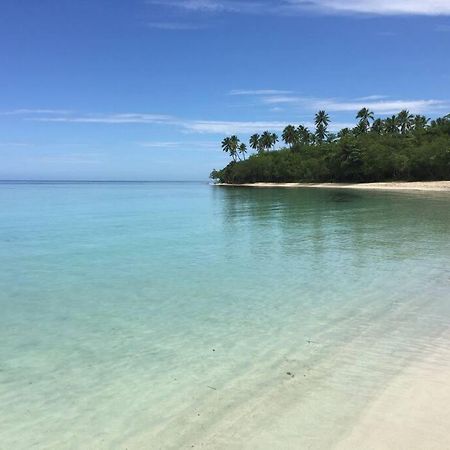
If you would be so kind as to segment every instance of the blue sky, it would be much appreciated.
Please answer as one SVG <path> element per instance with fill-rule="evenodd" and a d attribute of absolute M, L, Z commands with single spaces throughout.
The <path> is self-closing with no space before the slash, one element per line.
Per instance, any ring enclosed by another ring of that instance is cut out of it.
<path fill-rule="evenodd" d="M 310 124 L 316 110 L 324 108 L 330 113 L 335 128 L 354 122 L 355 111 L 366 105 L 380 115 L 391 114 L 404 108 L 432 117 L 450 112 L 450 0 L 262 0 L 258 1 L 204 0 L 22 0 L 2 0 L 0 19 L 0 179 L 206 180 L 211 169 L 222 167 L 228 160 L 219 148 L 223 135 L 237 133 L 244 141 L 251 132 L 268 129 L 279 133 L 286 123 Z"/>

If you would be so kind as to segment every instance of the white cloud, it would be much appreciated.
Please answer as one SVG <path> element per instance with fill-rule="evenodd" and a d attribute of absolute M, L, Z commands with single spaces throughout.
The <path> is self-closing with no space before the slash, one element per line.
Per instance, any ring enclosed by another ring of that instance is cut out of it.
<path fill-rule="evenodd" d="M 198 30 L 206 27 L 201 25 L 192 23 L 172 22 L 151 22 L 147 24 L 147 27 L 161 30 L 174 31 L 181 31 Z"/>
<path fill-rule="evenodd" d="M 221 0 L 148 0 L 147 3 L 166 7 L 182 9 L 193 12 L 227 13 L 262 14 L 275 13 L 284 14 L 301 13 L 306 11 L 324 14 L 360 14 L 383 15 L 427 15 L 431 16 L 442 15 L 450 15 L 450 0 L 277 0 L 255 1 Z"/>
<path fill-rule="evenodd" d="M 47 109 L 17 109 L 15 110 L 14 110 L 2 112 L 0 114 L 5 115 L 40 115 L 44 114 L 47 115 L 58 114 L 56 115 L 65 114 L 69 114 L 72 112 L 69 110 Z"/>
<path fill-rule="evenodd" d="M 30 145 L 29 143 L 21 142 L 0 142 L 0 148 L 21 147 L 29 147 Z"/>
<path fill-rule="evenodd" d="M 237 89 L 239 90 L 233 90 L 229 92 L 229 95 L 234 96 L 249 96 L 270 95 L 278 95 L 291 94 L 292 92 L 293 91 L 281 90 L 270 89 L 250 90 L 241 90 Z"/>
<path fill-rule="evenodd" d="M 144 148 L 159 149 L 194 149 L 192 148 L 201 149 L 208 149 L 217 147 L 217 141 L 204 141 L 200 142 L 196 141 L 162 141 L 160 142 L 148 141 L 146 142 L 139 142 L 136 144 Z"/>
<path fill-rule="evenodd" d="M 284 128 L 285 122 L 255 122 L 200 120 L 191 120 L 178 118 L 171 116 L 152 114 L 146 114 L 129 113 L 125 114 L 93 114 L 76 116 L 46 117 L 32 117 L 27 119 L 42 122 L 77 123 L 94 124 L 163 124 L 177 126 L 186 131 L 202 133 L 218 133 L 257 132 L 268 129 L 279 130 Z M 169 143 L 165 143 L 166 147 L 176 144 L 174 141 Z M 149 142 L 148 146 L 153 145 Z M 157 145 L 162 143 L 153 143 Z"/>
<path fill-rule="evenodd" d="M 286 96 L 269 96 L 261 98 L 263 103 L 271 105 L 287 104 L 308 110 L 316 111 L 322 109 L 333 112 L 355 112 L 365 107 L 369 108 L 378 114 L 388 114 L 397 113 L 403 109 L 407 109 L 414 113 L 425 113 L 442 112 L 450 107 L 450 102 L 441 100 L 429 99 L 406 100 L 402 99 L 389 99 L 385 96 L 379 95 L 371 95 L 354 99 L 346 100 L 311 98 L 303 97 L 284 95 Z"/>
<path fill-rule="evenodd" d="M 355 112 L 365 107 L 366 107 L 378 114 L 393 114 L 405 109 L 413 113 L 427 113 L 441 111 L 446 109 L 450 106 L 448 102 L 437 100 L 384 100 L 372 102 L 370 101 L 360 102 L 362 101 L 351 102 L 353 101 L 345 102 L 321 100 L 316 102 L 316 109 L 324 109 L 328 111 L 345 112 Z"/>
<path fill-rule="evenodd" d="M 153 114 L 129 113 L 123 114 L 91 114 L 83 116 L 75 116 L 71 115 L 55 117 L 34 117 L 29 119 L 34 121 L 51 122 L 84 123 L 115 124 L 130 124 L 137 123 L 146 124 L 171 123 L 175 120 L 172 116 Z"/>
<path fill-rule="evenodd" d="M 244 93 L 234 95 L 253 95 L 258 97 L 262 103 L 271 106 L 271 110 L 278 109 L 280 104 L 286 105 L 286 110 L 295 111 L 297 120 L 253 121 L 199 120 L 181 118 L 169 115 L 140 113 L 102 114 L 77 114 L 65 112 L 58 115 L 55 111 L 42 109 L 36 110 L 21 110 L 25 120 L 60 123 L 99 124 L 105 124 L 109 125 L 122 124 L 166 125 L 188 133 L 209 134 L 229 134 L 261 132 L 265 130 L 279 131 L 283 130 L 287 123 L 297 124 L 302 122 L 298 118 L 299 113 L 312 115 L 317 111 L 323 109 L 329 112 L 355 113 L 365 106 L 377 114 L 384 115 L 397 113 L 403 109 L 407 109 L 412 113 L 426 114 L 447 112 L 450 108 L 450 101 L 430 99 L 390 99 L 381 95 L 371 95 L 354 99 L 311 98 L 279 93 L 288 91 L 266 90 L 231 91 Z M 193 145 L 186 142 L 168 141 L 170 142 L 149 142 L 140 144 L 150 148 L 181 148 L 187 145 Z M 332 122 L 331 130 L 335 130 L 355 124 Z M 313 123 L 303 123 L 307 126 L 313 128 Z M 204 144 L 195 143 L 193 147 L 200 147 Z M 28 115 L 23 111 L 29 111 Z M 39 114 L 34 113 L 39 110 Z"/>
<path fill-rule="evenodd" d="M 166 7 L 173 7 L 183 9 L 189 11 L 216 13 L 254 13 L 261 9 L 265 4 L 261 2 L 225 0 L 148 0 L 147 3 Z"/>
<path fill-rule="evenodd" d="M 303 10 L 305 9 L 316 10 L 327 14 L 344 13 L 352 13 L 382 15 L 450 15 L 450 0 L 287 0 L 292 7 Z"/>
<path fill-rule="evenodd" d="M 204 121 L 193 121 L 184 123 L 184 128 L 192 132 L 205 133 L 224 134 L 247 133 L 254 133 L 266 130 L 281 131 L 287 124 L 283 122 L 260 121 L 262 122 L 254 121 L 216 121 L 206 120 Z"/>
<path fill-rule="evenodd" d="M 384 95 L 380 95 L 374 94 L 376 95 L 370 95 L 362 97 L 357 98 L 357 100 L 365 101 L 370 100 L 378 100 L 385 99 L 388 97 Z"/>
<path fill-rule="evenodd" d="M 262 99 L 263 103 L 270 104 L 280 104 L 299 103 L 305 100 L 304 99 L 300 97 L 288 95 L 274 95 L 276 96 L 271 96 L 265 97 Z"/>
<path fill-rule="evenodd" d="M 297 120 L 292 121 L 227 121 L 196 121 L 185 125 L 186 128 L 191 131 L 201 133 L 224 134 L 244 134 L 259 133 L 267 130 L 280 132 L 285 128 L 288 123 L 297 124 Z M 337 122 L 330 124 L 330 130 L 333 131 L 339 130 L 346 127 L 355 126 L 353 124 Z M 312 129 L 315 125 L 311 122 L 302 122 L 303 125 Z"/>

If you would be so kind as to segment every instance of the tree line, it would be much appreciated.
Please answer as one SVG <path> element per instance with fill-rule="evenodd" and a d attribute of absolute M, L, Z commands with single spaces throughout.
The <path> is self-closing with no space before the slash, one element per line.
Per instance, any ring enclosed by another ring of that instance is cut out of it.
<path fill-rule="evenodd" d="M 274 151 L 275 146 L 279 139 L 277 135 L 269 131 L 251 135 L 248 144 L 256 153 L 247 158 L 247 145 L 239 140 L 237 136 L 226 137 L 222 142 L 222 150 L 230 154 L 232 161 L 227 167 L 219 171 L 215 170 L 210 174 L 212 179 L 227 183 L 235 183 L 265 181 L 281 182 L 294 181 L 379 181 L 401 179 L 409 180 L 426 179 L 450 179 L 450 114 L 433 120 L 419 114 L 414 115 L 406 110 L 385 118 L 375 118 L 375 114 L 367 108 L 362 108 L 356 115 L 357 124 L 352 128 L 344 128 L 335 134 L 329 130 L 330 116 L 323 110 L 316 114 L 314 120 L 315 129 L 311 131 L 303 125 L 287 125 L 280 136 L 287 147 Z"/>

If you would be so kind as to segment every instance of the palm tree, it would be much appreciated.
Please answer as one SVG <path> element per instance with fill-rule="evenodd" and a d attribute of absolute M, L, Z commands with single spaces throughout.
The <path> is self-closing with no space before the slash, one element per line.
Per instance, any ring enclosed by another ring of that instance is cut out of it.
<path fill-rule="evenodd" d="M 231 151 L 231 146 L 230 139 L 231 138 L 227 137 L 223 139 L 221 144 L 223 152 L 230 153 L 230 156 L 232 156 Z"/>
<path fill-rule="evenodd" d="M 279 139 L 277 134 L 273 133 L 271 135 L 271 146 L 270 146 L 271 148 L 275 146 Z"/>
<path fill-rule="evenodd" d="M 330 119 L 328 114 L 323 110 L 320 110 L 315 116 L 316 134 L 317 140 L 320 144 L 326 138 L 327 134 L 327 127 L 330 122 Z"/>
<path fill-rule="evenodd" d="M 367 108 L 362 108 L 357 114 L 356 119 L 360 119 L 359 123 L 360 127 L 359 129 L 364 133 L 368 131 L 370 127 L 370 120 L 374 121 L 374 113 Z"/>
<path fill-rule="evenodd" d="M 438 118 L 432 121 L 431 122 L 431 127 L 434 128 L 444 126 L 450 121 L 450 114 L 447 114 L 446 116 Z"/>
<path fill-rule="evenodd" d="M 366 133 L 367 130 L 364 124 L 360 121 L 352 130 L 355 135 L 358 135 Z"/>
<path fill-rule="evenodd" d="M 283 130 L 282 137 L 283 141 L 292 148 L 292 146 L 298 143 L 299 137 L 297 130 L 294 126 L 290 125 L 289 125 Z"/>
<path fill-rule="evenodd" d="M 240 141 L 236 135 L 234 135 L 230 137 L 230 146 L 231 148 L 230 153 L 239 159 L 240 159 L 238 151 L 239 145 L 240 145 Z"/>
<path fill-rule="evenodd" d="M 399 132 L 397 116 L 393 115 L 394 116 L 389 117 L 384 120 L 384 128 L 386 132 L 392 134 L 396 134 Z"/>
<path fill-rule="evenodd" d="M 239 146 L 238 150 L 239 152 L 242 156 L 245 161 L 245 158 L 246 160 L 245 155 L 247 152 L 247 147 L 245 143 L 241 143 Z"/>
<path fill-rule="evenodd" d="M 382 119 L 378 118 L 373 122 L 371 130 L 373 130 L 371 131 L 378 134 L 382 134 L 384 130 L 384 124 Z"/>
<path fill-rule="evenodd" d="M 335 133 L 328 133 L 327 136 L 327 142 L 331 143 L 332 142 L 336 140 L 337 138 L 337 134 Z"/>
<path fill-rule="evenodd" d="M 309 145 L 311 141 L 311 134 L 307 127 L 303 126 L 304 125 L 299 125 L 297 129 L 297 133 L 299 137 L 300 142 L 305 145 Z"/>
<path fill-rule="evenodd" d="M 253 134 L 250 138 L 249 142 L 250 146 L 250 147 L 259 152 L 260 152 L 260 145 L 261 141 L 260 136 L 259 134 Z"/>
<path fill-rule="evenodd" d="M 400 129 L 401 134 L 406 134 L 411 129 L 413 122 L 414 116 L 410 114 L 408 110 L 403 110 L 398 114 L 397 118 Z"/>
<path fill-rule="evenodd" d="M 316 131 L 315 135 L 316 139 L 319 144 L 323 142 L 327 136 L 327 130 L 326 126 L 320 124 L 316 126 Z"/>
<path fill-rule="evenodd" d="M 426 128 L 430 119 L 423 115 L 419 115 L 419 114 L 414 116 L 414 121 L 413 126 L 414 130 L 422 130 Z"/>
<path fill-rule="evenodd" d="M 236 137 L 238 136 L 232 135 L 234 136 L 224 138 L 221 145 L 222 145 L 223 152 L 224 151 L 230 154 L 234 161 L 236 161 L 238 157 L 240 159 L 237 151 L 239 146 L 240 140 Z"/>
<path fill-rule="evenodd" d="M 260 147 L 262 151 L 268 150 L 272 147 L 273 143 L 272 138 L 272 134 L 268 131 L 266 131 L 261 135 L 260 140 Z"/>
<path fill-rule="evenodd" d="M 347 127 L 340 130 L 337 135 L 338 138 L 343 138 L 348 136 L 351 135 L 352 131 Z"/>

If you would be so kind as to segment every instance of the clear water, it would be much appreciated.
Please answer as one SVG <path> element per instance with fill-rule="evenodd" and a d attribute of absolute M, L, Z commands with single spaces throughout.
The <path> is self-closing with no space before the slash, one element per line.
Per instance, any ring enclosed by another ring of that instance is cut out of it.
<path fill-rule="evenodd" d="M 250 189 L 213 187 L 199 183 L 1 183 L 0 192 L 0 449 L 35 449 L 246 448 L 286 448 L 283 439 L 299 448 L 329 448 L 346 432 L 374 396 L 403 367 L 432 349 L 436 338 L 449 329 L 450 310 L 450 195 L 302 189 Z"/>

